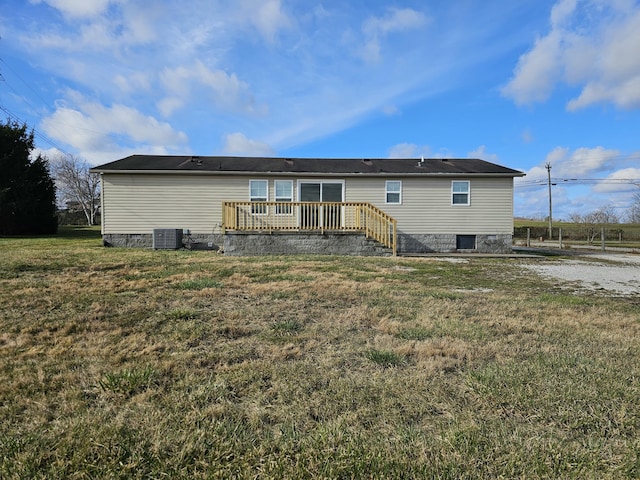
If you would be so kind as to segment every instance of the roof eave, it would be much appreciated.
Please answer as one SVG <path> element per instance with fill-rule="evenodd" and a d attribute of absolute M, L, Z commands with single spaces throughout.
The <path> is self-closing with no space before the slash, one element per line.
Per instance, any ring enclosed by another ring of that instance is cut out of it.
<path fill-rule="evenodd" d="M 184 170 L 118 170 L 91 168 L 90 173 L 111 174 L 140 174 L 163 175 L 194 175 L 217 176 L 311 176 L 324 177 L 329 176 L 333 177 L 337 176 L 344 177 L 366 177 L 370 176 L 377 177 L 470 177 L 524 177 L 526 174 L 522 172 L 489 173 L 485 172 L 480 173 L 466 172 L 365 172 L 352 172 L 344 173 L 322 172 L 280 172 L 236 171 Z"/>

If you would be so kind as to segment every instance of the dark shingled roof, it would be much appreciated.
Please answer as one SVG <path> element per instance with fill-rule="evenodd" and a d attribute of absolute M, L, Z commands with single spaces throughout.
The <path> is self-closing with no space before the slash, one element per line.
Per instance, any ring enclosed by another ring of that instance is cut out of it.
<path fill-rule="evenodd" d="M 244 174 L 312 174 L 335 175 L 466 175 L 491 176 L 524 176 L 522 172 L 478 159 L 355 159 L 319 158 L 276 158 L 254 157 L 200 156 L 175 156 L 133 155 L 122 159 L 95 167 L 91 171 L 105 173 L 119 173 L 136 172 L 163 173 Z"/>

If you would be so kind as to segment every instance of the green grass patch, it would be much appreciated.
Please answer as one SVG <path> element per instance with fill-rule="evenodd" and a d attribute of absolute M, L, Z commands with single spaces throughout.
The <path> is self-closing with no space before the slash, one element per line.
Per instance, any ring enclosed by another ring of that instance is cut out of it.
<path fill-rule="evenodd" d="M 365 352 L 365 357 L 369 360 L 385 368 L 398 367 L 406 365 L 407 361 L 406 357 L 395 352 L 387 350 L 372 349 Z"/>
<path fill-rule="evenodd" d="M 283 320 L 273 323 L 270 328 L 272 332 L 277 335 L 286 336 L 294 335 L 302 331 L 304 327 L 302 323 L 296 320 L 292 319 Z"/>
<path fill-rule="evenodd" d="M 157 379 L 158 375 L 154 368 L 148 367 L 142 368 L 129 368 L 105 374 L 99 381 L 98 384 L 103 391 L 130 396 L 144 391 L 153 386 Z"/>
<path fill-rule="evenodd" d="M 421 341 L 426 340 L 433 337 L 434 333 L 433 329 L 430 329 L 420 326 L 415 327 L 405 328 L 399 331 L 396 335 L 399 338 L 406 340 L 412 340 Z"/>

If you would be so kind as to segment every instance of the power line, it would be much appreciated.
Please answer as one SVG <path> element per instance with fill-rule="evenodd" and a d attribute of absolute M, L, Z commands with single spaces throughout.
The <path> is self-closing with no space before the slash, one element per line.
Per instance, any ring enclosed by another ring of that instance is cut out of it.
<path fill-rule="evenodd" d="M 42 103 L 48 107 L 48 102 L 28 83 L 21 77 L 15 69 L 14 69 L 6 62 L 0 56 L 0 62 L 9 69 L 12 73 L 14 75 L 32 92 L 39 98 Z M 19 95 L 15 90 L 7 83 L 8 86 L 18 95 Z M 35 109 L 28 101 L 25 96 L 24 98 L 31 107 Z"/>
<path fill-rule="evenodd" d="M 16 70 L 12 67 L 0 57 L 0 62 L 10 70 L 12 74 L 16 76 L 24 86 L 30 90 L 42 103 L 47 110 L 58 111 L 50 106 L 49 102 L 40 95 L 37 90 L 32 87 L 27 81 L 18 74 Z M 106 137 L 117 139 L 121 136 L 114 133 L 90 129 L 83 126 L 75 125 L 58 118 L 57 122 L 65 125 L 76 130 L 80 130 Z M 13 86 L 8 83 L 4 77 L 0 74 L 0 78 L 14 93 L 18 97 L 24 101 L 34 112 L 38 112 L 38 108 L 31 104 L 27 96 L 20 94 Z M 50 139 L 43 134 L 38 132 L 36 136 L 44 140 L 51 145 L 65 153 L 68 153 L 57 145 Z M 66 136 L 57 129 L 55 125 L 48 126 L 57 133 L 62 139 Z M 0 107 L 5 113 L 9 114 L 5 107 L 0 98 Z M 12 116 L 19 120 L 17 114 Z M 38 117 L 39 122 L 43 119 Z M 28 122 L 20 121 L 25 124 Z"/>
<path fill-rule="evenodd" d="M 605 184 L 621 185 L 630 184 L 640 184 L 640 178 L 551 178 L 550 181 L 552 185 L 556 185 L 560 184 L 567 185 L 584 185 L 604 183 Z M 541 179 L 537 180 L 525 181 L 515 183 L 513 187 L 524 187 L 545 186 L 549 183 L 549 179 Z"/>
<path fill-rule="evenodd" d="M 35 136 L 37 137 L 54 148 L 65 154 L 69 155 L 69 152 L 68 152 L 57 144 L 47 136 L 32 126 L 31 128 Z M 28 88 L 48 107 L 47 103 L 37 91 L 33 88 L 12 68 L 0 57 L 0 62 L 5 66 Z M 6 81 L 6 79 L 0 72 L 0 80 L 12 90 L 15 95 L 23 99 L 29 107 L 37 112 L 37 108 L 32 105 L 28 99 L 28 98 L 18 93 L 16 89 Z M 3 103 L 0 97 L 0 110 L 4 112 L 9 118 L 25 125 L 29 124 L 17 115 L 10 111 Z"/>
<path fill-rule="evenodd" d="M 66 154 L 70 153 L 58 145 L 45 135 L 40 132 L 33 127 L 30 127 L 34 133 L 34 135 L 58 150 Z M 3 105 L 2 105 L 0 101 L 0 110 L 4 112 L 9 118 L 25 125 L 29 124 L 16 115 L 14 114 Z"/>

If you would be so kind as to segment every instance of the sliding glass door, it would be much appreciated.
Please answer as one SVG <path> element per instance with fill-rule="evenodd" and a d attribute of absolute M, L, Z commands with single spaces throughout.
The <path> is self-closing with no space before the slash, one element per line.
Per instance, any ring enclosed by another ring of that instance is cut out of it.
<path fill-rule="evenodd" d="M 342 208 L 339 204 L 343 202 L 344 188 L 344 183 L 341 181 L 299 181 L 299 201 L 304 202 L 330 202 L 334 205 L 309 205 L 301 207 L 300 218 L 301 227 L 311 229 L 338 229 L 342 227 Z"/>

